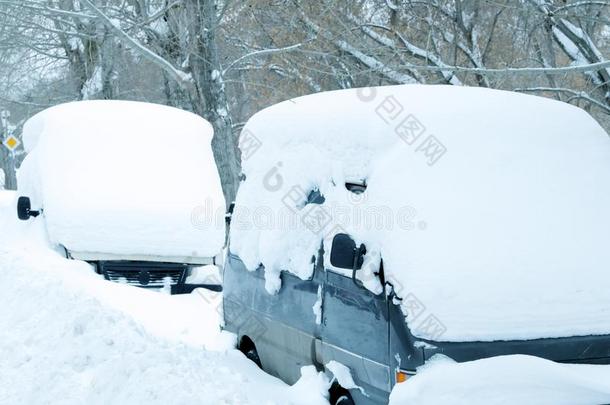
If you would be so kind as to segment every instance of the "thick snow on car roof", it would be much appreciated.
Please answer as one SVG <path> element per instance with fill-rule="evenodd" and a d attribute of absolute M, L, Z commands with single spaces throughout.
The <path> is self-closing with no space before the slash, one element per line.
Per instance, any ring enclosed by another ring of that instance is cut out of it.
<path fill-rule="evenodd" d="M 373 292 L 382 292 L 372 273 L 382 256 L 385 274 L 400 295 L 408 326 L 416 336 L 441 341 L 509 340 L 610 333 L 610 299 L 605 281 L 610 263 L 609 235 L 610 225 L 610 138 L 585 111 L 561 102 L 510 92 L 467 87 L 410 85 L 347 90 L 312 95 L 284 102 L 256 114 L 244 128 L 240 142 L 246 179 L 238 193 L 236 215 L 245 225 L 248 214 L 260 223 L 256 226 L 237 226 L 232 229 L 231 248 L 251 269 L 260 263 L 266 266 L 268 290 L 278 290 L 280 270 L 288 270 L 306 279 L 312 272 L 311 258 L 324 240 L 327 266 L 332 235 L 344 231 L 368 246 L 364 267 L 358 275 Z M 366 181 L 367 190 L 359 196 L 346 190 L 345 182 Z M 323 204 L 306 204 L 312 190 L 318 190 L 325 198 Z M 273 223 L 266 218 L 273 211 Z"/>
<path fill-rule="evenodd" d="M 20 195 L 31 196 L 33 207 L 43 207 L 49 235 L 53 242 L 63 245 L 70 251 L 102 254 L 177 257 L 209 257 L 219 253 L 224 243 L 224 199 L 211 148 L 213 129 L 207 121 L 191 113 L 165 106 L 129 101 L 87 101 L 60 105 L 41 112 L 28 121 L 24 128 L 24 143 L 29 152 L 19 172 Z M 221 220 L 215 221 L 214 215 L 218 215 Z"/>

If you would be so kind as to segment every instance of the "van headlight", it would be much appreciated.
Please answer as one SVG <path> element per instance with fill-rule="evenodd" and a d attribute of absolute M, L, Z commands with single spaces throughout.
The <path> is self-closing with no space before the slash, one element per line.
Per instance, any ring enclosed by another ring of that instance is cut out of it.
<path fill-rule="evenodd" d="M 396 384 L 405 382 L 416 374 L 416 372 L 412 370 L 409 370 L 397 369 L 395 373 L 395 382 Z"/>

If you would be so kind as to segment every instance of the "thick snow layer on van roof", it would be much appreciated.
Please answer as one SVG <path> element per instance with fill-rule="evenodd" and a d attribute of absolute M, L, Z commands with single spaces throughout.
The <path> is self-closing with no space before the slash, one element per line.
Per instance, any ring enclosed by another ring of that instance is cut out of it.
<path fill-rule="evenodd" d="M 24 128 L 24 144 L 29 153 L 19 172 L 19 193 L 32 198 L 33 208 L 43 207 L 50 241 L 63 245 L 70 251 L 86 253 L 184 258 L 209 257 L 219 253 L 224 243 L 225 230 L 223 225 L 224 199 L 211 148 L 213 129 L 207 121 L 191 113 L 160 105 L 125 101 L 87 101 L 60 105 L 41 112 L 28 121 Z M 217 213 L 220 221 L 214 220 Z"/>
<path fill-rule="evenodd" d="M 378 269 L 379 256 L 383 258 L 385 274 L 401 298 L 408 326 L 417 337 L 445 341 L 509 340 L 610 333 L 610 296 L 607 292 L 610 251 L 607 247 L 610 229 L 610 138 L 586 112 L 567 104 L 533 96 L 479 88 L 409 85 L 328 92 L 287 101 L 256 114 L 244 128 L 240 142 L 246 179 L 239 190 L 230 247 L 252 269 L 260 263 L 266 266 L 268 290 L 278 290 L 280 270 L 288 270 L 306 279 L 313 269 L 311 258 L 324 240 L 327 268 L 331 239 L 338 232 L 345 232 L 367 245 L 368 253 L 358 277 L 376 294 L 383 290 L 372 273 Z M 346 190 L 345 183 L 359 181 L 368 184 L 365 193 L 357 195 Z M 307 196 L 316 188 L 325 197 L 323 204 L 306 204 Z"/>

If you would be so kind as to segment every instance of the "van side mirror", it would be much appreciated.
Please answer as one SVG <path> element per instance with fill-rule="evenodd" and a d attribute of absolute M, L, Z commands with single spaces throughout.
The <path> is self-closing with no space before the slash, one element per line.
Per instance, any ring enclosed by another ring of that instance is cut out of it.
<path fill-rule="evenodd" d="M 29 197 L 22 196 L 18 198 L 17 206 L 17 210 L 18 218 L 23 221 L 27 220 L 31 217 L 36 217 L 40 215 L 41 211 L 37 211 L 31 210 L 31 202 Z"/>
<path fill-rule="evenodd" d="M 363 257 L 366 252 L 366 247 L 362 244 L 358 249 L 354 240 L 348 235 L 343 233 L 339 233 L 333 238 L 330 256 L 331 265 L 337 268 L 350 269 L 355 271 L 361 269 L 363 262 Z"/>
<path fill-rule="evenodd" d="M 233 201 L 229 206 L 227 211 L 225 215 L 225 221 L 227 226 L 230 225 L 233 214 L 235 207 L 235 201 Z"/>

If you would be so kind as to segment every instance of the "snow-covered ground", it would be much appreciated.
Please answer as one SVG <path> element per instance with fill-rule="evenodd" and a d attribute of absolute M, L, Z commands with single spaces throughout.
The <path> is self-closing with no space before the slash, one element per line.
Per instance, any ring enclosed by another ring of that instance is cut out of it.
<path fill-rule="evenodd" d="M 234 348 L 234 336 L 220 331 L 218 307 L 221 297 L 211 292 L 200 291 L 189 295 L 174 296 L 105 281 L 94 274 L 85 262 L 66 260 L 48 245 L 44 223 L 39 219 L 19 223 L 15 218 L 14 193 L 0 191 L 0 381 L 0 404 L 145 404 L 288 404 L 305 405 L 328 404 L 326 395 L 330 380 L 311 366 L 302 369 L 303 377 L 292 387 L 264 373 Z M 419 374 L 394 388 L 390 405 L 423 404 L 591 404 L 610 403 L 610 366 L 563 365 L 528 356 L 508 356 L 459 364 L 447 359 L 438 359 L 420 369 Z M 326 365 L 346 387 L 354 383 L 348 372 L 339 362 Z"/>
<path fill-rule="evenodd" d="M 144 404 L 327 404 L 324 394 L 329 381 L 312 367 L 304 369 L 304 377 L 292 387 L 264 373 L 233 348 L 234 337 L 220 331 L 218 308 L 221 298 L 210 293 L 175 296 L 108 282 L 95 275 L 86 263 L 66 260 L 48 247 L 42 221 L 32 220 L 27 223 L 16 223 L 12 193 L 0 192 L 0 284 L 3 290 L 0 299 L 0 404 Z"/>
<path fill-rule="evenodd" d="M 610 403 L 610 367 L 599 365 L 575 365 L 560 364 L 532 356 L 515 355 L 497 357 L 462 363 L 456 363 L 447 358 L 441 357 L 431 359 L 428 364 L 420 369 L 418 374 L 406 383 L 397 386 L 391 396 L 391 404 L 412 404 L 425 405 L 448 404 L 480 405 L 493 404 L 547 404 L 551 405 L 604 404 Z"/>

